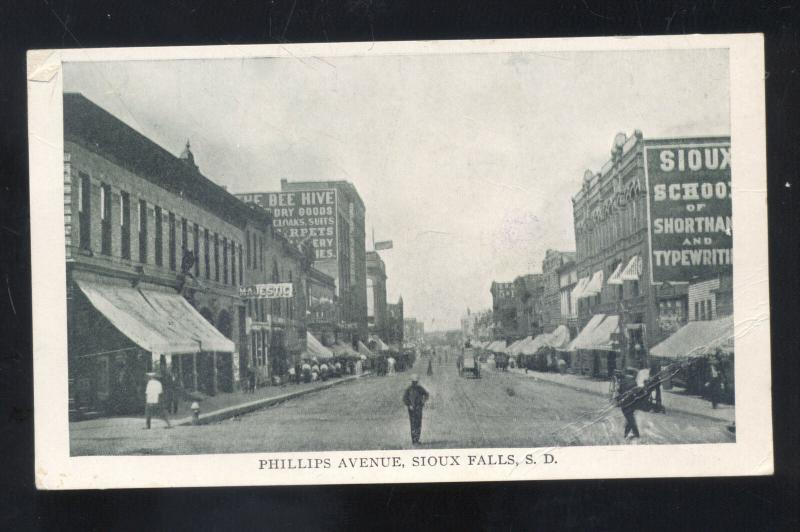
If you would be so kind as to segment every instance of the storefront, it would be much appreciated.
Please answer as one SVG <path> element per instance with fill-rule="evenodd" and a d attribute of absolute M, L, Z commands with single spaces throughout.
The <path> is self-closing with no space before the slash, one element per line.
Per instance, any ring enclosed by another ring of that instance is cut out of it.
<path fill-rule="evenodd" d="M 144 406 L 143 393 L 147 371 L 157 371 L 163 376 L 171 375 L 187 389 L 213 393 L 224 386 L 226 361 L 232 361 L 235 345 L 212 325 L 180 295 L 171 289 L 154 285 L 133 285 L 117 279 L 99 277 L 95 279 L 75 279 L 69 302 L 70 377 L 73 382 L 71 402 L 74 413 L 128 414 L 141 412 Z"/>
<path fill-rule="evenodd" d="M 566 350 L 575 353 L 574 360 L 574 368 L 578 373 L 595 377 L 610 377 L 616 369 L 620 369 L 621 360 L 619 360 L 620 348 L 617 340 L 619 333 L 619 316 L 615 315 L 595 314 L 575 339 L 571 341 Z"/>

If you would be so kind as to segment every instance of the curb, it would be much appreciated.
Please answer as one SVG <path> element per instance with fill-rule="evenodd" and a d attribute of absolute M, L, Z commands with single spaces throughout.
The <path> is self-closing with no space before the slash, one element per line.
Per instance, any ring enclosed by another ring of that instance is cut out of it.
<path fill-rule="evenodd" d="M 199 424 L 202 425 L 217 422 L 232 417 L 248 413 L 268 407 L 289 400 L 309 394 L 328 389 L 338 385 L 365 377 L 371 374 L 371 372 L 366 372 L 359 375 L 342 378 L 315 387 L 288 393 L 281 395 L 257 400 L 216 410 L 199 416 Z M 187 417 L 182 419 L 173 421 L 173 425 L 178 426 L 183 426 L 192 425 L 192 417 Z"/>
<path fill-rule="evenodd" d="M 532 378 L 539 382 L 550 384 L 567 388 L 577 391 L 601 397 L 606 397 L 606 394 L 589 389 L 584 388 L 570 384 L 542 378 L 532 375 Z M 703 418 L 719 422 L 730 423 L 733 422 L 729 419 L 696 412 L 678 407 L 672 407 L 667 410 L 684 414 Z M 523 376 L 526 374 L 514 372 L 518 375 Z"/>

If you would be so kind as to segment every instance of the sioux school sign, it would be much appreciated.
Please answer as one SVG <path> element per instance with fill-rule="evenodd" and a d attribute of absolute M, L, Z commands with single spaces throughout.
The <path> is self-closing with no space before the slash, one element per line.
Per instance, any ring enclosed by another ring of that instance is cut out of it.
<path fill-rule="evenodd" d="M 668 281 L 689 281 L 732 273 L 731 149 L 729 141 L 710 144 L 693 144 L 685 143 L 650 145 L 645 147 L 645 158 L 648 198 L 651 281 L 657 283 Z"/>

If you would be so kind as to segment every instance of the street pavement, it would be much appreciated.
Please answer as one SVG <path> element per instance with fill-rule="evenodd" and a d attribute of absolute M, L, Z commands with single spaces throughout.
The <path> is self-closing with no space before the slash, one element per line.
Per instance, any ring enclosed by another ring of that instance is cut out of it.
<path fill-rule="evenodd" d="M 164 431 L 163 421 L 154 420 L 152 430 L 143 430 L 144 421 L 139 419 L 111 420 L 105 430 L 71 430 L 71 455 L 184 454 L 345 450 L 412 449 L 408 417 L 401 397 L 411 375 L 410 371 L 388 376 L 369 376 L 239 417 L 201 426 L 183 426 Z M 420 448 L 541 447 L 576 445 L 618 445 L 630 443 L 623 439 L 624 419 L 619 409 L 600 396 L 511 372 L 499 372 L 484 365 L 481 379 L 457 377 L 454 355 L 449 355 L 449 364 L 433 364 L 434 376 L 426 376 L 427 358 L 423 357 L 414 369 L 431 396 L 425 410 Z M 726 422 L 680 412 L 664 414 L 636 412 L 642 437 L 637 444 L 721 443 L 734 441 Z"/>

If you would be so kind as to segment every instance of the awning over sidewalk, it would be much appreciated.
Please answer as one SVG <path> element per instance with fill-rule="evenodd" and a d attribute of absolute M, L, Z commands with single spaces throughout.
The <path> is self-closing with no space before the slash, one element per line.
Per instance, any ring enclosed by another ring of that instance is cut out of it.
<path fill-rule="evenodd" d="M 156 356 L 199 352 L 203 351 L 234 352 L 234 343 L 225 337 L 216 329 L 179 294 L 100 283 L 83 280 L 75 281 L 94 307 L 122 333 L 137 345 Z"/>
<path fill-rule="evenodd" d="M 621 276 L 625 262 L 620 262 L 612 274 L 607 281 L 607 284 L 612 285 L 622 285 L 623 283 Z"/>
<path fill-rule="evenodd" d="M 631 258 L 619 277 L 624 281 L 638 281 L 642 273 L 643 267 L 642 261 L 641 257 L 637 255 Z"/>
<path fill-rule="evenodd" d="M 335 356 L 358 356 L 358 354 L 351 346 L 338 341 L 329 348 L 332 350 Z"/>
<path fill-rule="evenodd" d="M 605 318 L 605 314 L 594 314 L 586 325 L 567 347 L 566 350 L 571 351 L 579 349 L 588 349 L 586 346 L 589 342 L 592 332 Z"/>
<path fill-rule="evenodd" d="M 306 350 L 301 357 L 307 359 L 313 358 L 322 359 L 328 359 L 333 357 L 333 352 L 322 344 L 318 339 L 309 332 L 307 332 L 306 339 Z"/>
<path fill-rule="evenodd" d="M 699 356 L 715 352 L 719 348 L 726 352 L 733 352 L 734 342 L 734 325 L 732 315 L 715 320 L 707 321 L 693 321 L 686 324 L 666 339 L 650 349 L 650 356 L 668 358 L 687 358 L 691 356 Z"/>
<path fill-rule="evenodd" d="M 498 340 L 489 345 L 487 349 L 488 350 L 495 353 L 505 353 L 507 348 L 506 347 L 505 341 Z"/>
<path fill-rule="evenodd" d="M 359 354 L 362 354 L 368 357 L 374 357 L 375 355 L 363 342 L 359 341 L 357 345 Z"/>
<path fill-rule="evenodd" d="M 373 337 L 371 338 L 376 344 L 376 350 L 382 352 L 388 351 L 389 347 L 378 337 Z"/>
<path fill-rule="evenodd" d="M 579 297 L 583 298 L 595 296 L 599 294 L 602 288 L 604 278 L 604 274 L 602 270 L 598 270 L 593 274 L 591 279 L 584 289 Z"/>
<path fill-rule="evenodd" d="M 577 301 L 581 298 L 584 291 L 589 282 L 589 277 L 583 277 L 578 281 L 576 285 L 573 289 L 571 293 L 572 307 L 577 309 Z"/>
<path fill-rule="evenodd" d="M 522 339 L 518 340 L 507 347 L 506 352 L 510 355 L 516 355 L 520 353 L 522 348 L 529 342 L 534 338 L 531 335 Z"/>
<path fill-rule="evenodd" d="M 605 319 L 600 322 L 594 329 L 586 341 L 585 346 L 579 347 L 583 349 L 611 351 L 617 347 L 612 340 L 612 335 L 618 331 L 619 323 L 619 315 L 606 315 Z"/>

